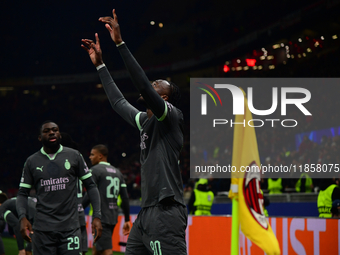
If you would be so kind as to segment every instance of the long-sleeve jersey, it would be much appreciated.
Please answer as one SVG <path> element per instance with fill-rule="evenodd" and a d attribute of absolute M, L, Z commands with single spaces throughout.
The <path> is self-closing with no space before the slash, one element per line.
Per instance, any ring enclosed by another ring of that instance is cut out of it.
<path fill-rule="evenodd" d="M 140 141 L 141 153 L 140 157 L 141 165 L 141 181 L 142 207 L 154 206 L 162 200 L 170 197 L 184 205 L 183 194 L 183 187 L 181 175 L 178 163 L 181 149 L 183 145 L 183 115 L 180 110 L 168 102 L 163 100 L 157 92 L 152 87 L 147 77 L 144 72 L 130 52 L 125 43 L 118 48 L 135 86 L 141 94 L 154 115 L 149 119 L 146 112 L 141 112 L 127 102 L 115 84 L 106 67 L 101 68 L 98 72 L 103 85 L 110 102 L 114 110 L 120 115 L 131 125 L 139 129 L 141 142 Z"/>

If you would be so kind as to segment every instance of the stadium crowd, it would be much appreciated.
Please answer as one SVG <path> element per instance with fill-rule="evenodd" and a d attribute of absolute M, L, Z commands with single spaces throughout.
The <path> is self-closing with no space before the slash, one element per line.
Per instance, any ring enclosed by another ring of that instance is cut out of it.
<path fill-rule="evenodd" d="M 88 158 L 91 147 L 95 144 L 103 143 L 108 145 L 110 153 L 108 158 L 111 164 L 119 168 L 126 178 L 130 199 L 138 199 L 140 195 L 140 174 L 139 151 L 139 134 L 132 128 L 122 124 L 122 120 L 111 108 L 103 93 L 103 89 L 91 86 L 76 85 L 72 86 L 40 87 L 29 88 L 26 93 L 22 88 L 1 93 L 0 108 L 2 119 L 7 120 L 1 140 L 4 150 L 1 156 L 1 171 L 3 178 L 0 187 L 14 197 L 25 159 L 30 153 L 39 149 L 39 143 L 37 139 L 38 129 L 34 124 L 50 118 L 58 122 L 63 129 L 72 135 L 85 159 L 89 162 Z M 259 150 L 262 164 L 270 159 L 270 164 L 311 163 L 329 162 L 340 163 L 337 153 L 340 149 L 339 136 L 325 138 L 321 144 L 310 142 L 304 142 L 305 146 L 295 147 L 295 134 L 327 128 L 340 126 L 340 112 L 333 110 L 340 105 L 333 87 L 328 89 L 320 88 L 310 88 L 313 103 L 307 106 L 313 115 L 308 117 L 298 113 L 298 109 L 291 114 L 299 123 L 296 128 L 289 129 L 279 126 L 275 128 L 256 128 Z M 232 129 L 227 132 L 225 137 L 216 141 L 217 154 L 204 156 L 204 151 L 198 151 L 190 147 L 189 140 L 189 93 L 185 88 L 182 93 L 182 99 L 181 108 L 184 113 L 186 123 L 185 140 L 180 163 L 184 185 L 188 187 L 194 186 L 189 171 L 190 163 L 189 152 L 213 162 L 222 161 L 226 164 L 231 163 L 232 143 Z M 210 180 L 214 192 L 229 190 L 228 180 Z M 329 78 L 337 75 L 324 65 L 324 69 L 316 65 L 313 73 L 316 77 L 324 76 L 326 71 Z M 335 65 L 339 51 L 322 57 L 322 61 L 330 66 Z M 292 69 L 294 76 L 299 77 L 319 59 L 316 59 L 304 67 L 298 66 L 298 70 Z M 283 65 L 272 72 L 285 72 L 289 67 Z M 132 94 L 127 98 L 133 105 L 137 95 Z M 293 188 L 296 180 L 292 180 L 287 187 Z M 271 75 L 270 71 L 261 73 Z M 263 96 L 270 98 L 271 94 Z M 120 82 L 125 85 L 125 81 Z"/>
<path fill-rule="evenodd" d="M 3 131 L 0 140 L 3 150 L 0 156 L 1 166 L 1 188 L 11 196 L 15 196 L 18 188 L 23 164 L 28 155 L 39 149 L 37 123 L 50 119 L 57 122 L 64 131 L 70 134 L 79 145 L 79 149 L 88 163 L 90 150 L 94 144 L 107 144 L 110 152 L 108 158 L 110 163 L 121 170 L 125 177 L 130 198 L 137 200 L 140 196 L 139 134 L 132 128 L 122 124 L 122 119 L 112 110 L 100 84 L 86 83 L 65 85 L 23 86 L 19 84 L 8 90 L 4 89 L 0 90 L 0 112 L 3 122 Z M 186 3 L 189 11 L 178 16 L 178 22 L 192 28 L 190 33 L 177 33 L 173 38 L 173 27 L 166 27 L 166 21 L 172 19 L 171 15 L 165 15 L 156 20 L 165 22 L 164 28 L 153 31 L 148 28 L 131 23 L 127 26 L 136 32 L 137 36 L 145 39 L 136 52 L 136 56 L 144 66 L 149 64 L 146 55 L 155 55 L 151 62 L 162 65 L 164 58 L 171 62 L 194 56 L 188 49 L 205 52 L 211 49 L 201 38 L 203 32 L 205 37 L 210 35 L 216 47 L 222 46 L 226 41 L 236 40 L 257 28 L 263 27 L 289 14 L 295 9 L 308 5 L 311 1 L 301 1 L 291 6 L 292 1 L 283 1 L 281 7 L 274 12 L 270 12 L 270 4 L 261 6 L 269 12 L 267 16 L 257 19 L 257 23 L 245 22 L 262 10 L 254 4 L 244 9 L 238 16 L 234 10 L 230 8 L 231 16 L 217 11 L 219 7 L 218 3 L 207 6 L 202 6 L 193 0 Z M 281 127 L 256 129 L 260 155 L 262 163 L 280 164 L 330 161 L 334 163 L 340 161 L 336 153 L 339 149 L 339 137 L 325 138 L 322 144 L 309 143 L 304 149 L 295 147 L 295 134 L 325 128 L 340 126 L 338 107 L 340 103 L 335 88 L 319 88 L 310 88 L 313 103 L 307 107 L 314 115 L 305 117 L 296 111 L 291 113 L 293 118 L 300 124 L 294 129 L 286 129 Z M 280 64 L 273 70 L 231 72 L 223 73 L 220 67 L 213 66 L 219 77 L 338 77 L 340 51 L 337 46 L 324 50 L 320 50 L 307 59 L 291 59 L 285 64 Z M 189 82 L 190 70 L 185 70 L 183 75 L 174 72 L 173 81 L 179 85 L 182 91 L 182 99 L 180 109 L 184 112 L 185 128 L 184 145 L 181 153 L 180 167 L 184 184 L 189 193 L 195 181 L 190 178 L 190 154 L 211 162 L 222 161 L 226 164 L 231 164 L 232 142 L 232 130 L 226 133 L 224 139 L 216 139 L 216 154 L 207 156 L 202 149 L 190 148 L 189 133 L 190 126 L 189 99 Z M 136 100 L 139 94 L 130 92 L 131 82 L 122 78 L 117 83 L 130 103 L 137 107 Z M 229 180 L 222 179 L 209 181 L 214 192 L 229 190 Z M 23 74 L 36 73 L 37 66 L 28 65 Z M 145 23 L 152 8 L 145 7 L 145 15 L 138 20 Z M 158 43 L 159 47 L 152 47 L 155 37 L 161 37 L 164 43 Z M 199 73 L 192 71 L 196 76 L 209 77 L 203 68 Z M 72 64 L 82 66 L 77 57 L 73 57 Z M 287 183 L 287 188 L 293 188 L 295 180 Z M 118 64 L 112 63 L 107 59 L 107 65 L 117 67 Z M 268 41 L 274 43 L 274 31 Z M 237 26 L 230 25 L 233 20 L 237 20 Z M 41 68 L 52 70 L 50 65 Z M 178 43 L 169 46 L 170 41 Z M 204 67 L 209 69 L 210 62 Z M 270 98 L 270 94 L 261 96 Z M 237 9 L 243 6 L 233 6 Z M 303 24 L 295 29 L 301 29 Z M 218 33 L 222 30 L 227 33 Z M 130 37 L 126 41 L 132 41 Z M 207 14 L 202 17 L 203 12 Z"/>

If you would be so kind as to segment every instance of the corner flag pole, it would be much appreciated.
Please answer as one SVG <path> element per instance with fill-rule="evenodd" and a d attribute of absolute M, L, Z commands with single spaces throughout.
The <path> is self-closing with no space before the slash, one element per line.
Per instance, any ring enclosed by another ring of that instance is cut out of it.
<path fill-rule="evenodd" d="M 231 250 L 230 255 L 238 255 L 239 247 L 239 208 L 238 195 L 236 192 L 235 196 L 232 200 L 232 218 L 231 237 Z M 237 187 L 238 189 L 238 185 L 234 184 L 232 184 L 232 188 L 236 189 Z"/>

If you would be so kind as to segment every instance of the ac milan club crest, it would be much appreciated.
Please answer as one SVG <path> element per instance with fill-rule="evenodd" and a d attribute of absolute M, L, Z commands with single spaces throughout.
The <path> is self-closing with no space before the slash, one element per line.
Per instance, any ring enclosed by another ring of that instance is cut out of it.
<path fill-rule="evenodd" d="M 245 202 L 249 211 L 253 217 L 264 229 L 268 230 L 268 223 L 265 217 L 263 210 L 263 195 L 260 189 L 260 170 L 255 161 L 253 161 L 248 168 L 252 170 L 246 173 L 243 182 L 243 191 Z"/>

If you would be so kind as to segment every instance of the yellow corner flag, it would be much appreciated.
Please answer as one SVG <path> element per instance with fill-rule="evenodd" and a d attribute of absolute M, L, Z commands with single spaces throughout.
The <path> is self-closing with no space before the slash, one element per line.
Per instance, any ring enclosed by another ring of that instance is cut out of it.
<path fill-rule="evenodd" d="M 262 249 L 268 255 L 280 255 L 280 249 L 279 244 L 263 212 L 263 196 L 260 187 L 260 173 L 259 168 L 260 164 L 256 134 L 251 120 L 252 115 L 248 107 L 247 99 L 244 98 L 245 115 L 236 115 L 235 119 L 234 130 L 232 164 L 238 171 L 232 174 L 231 187 L 229 196 L 233 201 L 232 215 L 233 219 L 232 223 L 232 242 L 231 255 L 238 254 L 238 226 L 241 225 L 241 230 L 245 236 Z M 234 218 L 238 220 L 235 222 Z"/>

